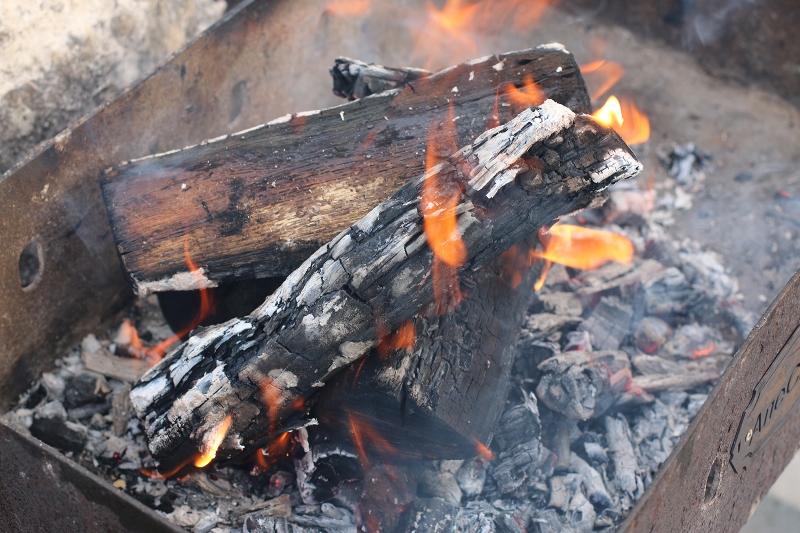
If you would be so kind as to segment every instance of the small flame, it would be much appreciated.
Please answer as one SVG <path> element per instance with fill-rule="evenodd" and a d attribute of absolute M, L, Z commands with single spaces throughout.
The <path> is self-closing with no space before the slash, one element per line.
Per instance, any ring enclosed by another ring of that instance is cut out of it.
<path fill-rule="evenodd" d="M 199 290 L 200 298 L 200 309 L 190 324 L 176 333 L 152 347 L 145 347 L 142 343 L 136 328 L 129 319 L 123 320 L 117 335 L 117 343 L 126 350 L 133 357 L 147 360 L 151 367 L 161 360 L 169 348 L 178 342 L 183 337 L 188 334 L 203 322 L 215 309 L 214 293 L 212 289 L 204 288 Z M 187 238 L 184 245 L 185 260 L 191 274 L 200 281 L 205 280 L 199 267 L 193 262 L 189 254 Z"/>
<path fill-rule="evenodd" d="M 277 460 L 281 457 L 286 457 L 290 455 L 289 450 L 291 443 L 291 436 L 290 432 L 283 433 L 267 447 L 256 450 L 252 456 L 254 465 L 250 473 L 253 476 L 257 476 L 268 471 Z"/>
<path fill-rule="evenodd" d="M 203 440 L 203 449 L 200 456 L 196 459 L 194 463 L 198 468 L 202 468 L 208 465 L 216 457 L 216 453 L 225 438 L 232 423 L 233 414 L 231 413 L 213 430 L 206 435 Z"/>
<path fill-rule="evenodd" d="M 540 290 L 543 285 L 551 263 L 558 263 L 573 268 L 585 270 L 595 269 L 612 260 L 625 264 L 629 263 L 633 259 L 634 249 L 632 242 L 622 235 L 602 230 L 597 230 L 571 225 L 563 224 L 554 226 L 546 233 L 539 231 L 545 248 L 542 252 L 530 251 L 531 257 L 547 261 L 535 286 L 535 290 Z"/>
<path fill-rule="evenodd" d="M 152 479 L 158 479 L 163 480 L 168 479 L 174 476 L 180 472 L 191 462 L 191 457 L 189 460 L 185 461 L 177 466 L 171 470 L 166 472 L 161 472 L 157 469 L 152 469 L 144 467 L 140 467 L 139 470 L 140 473 L 145 476 Z"/>
<path fill-rule="evenodd" d="M 622 102 L 612 95 L 607 100 L 605 104 L 592 115 L 597 122 L 616 131 L 628 145 L 642 144 L 650 138 L 650 125 L 648 117 L 638 109 L 632 101 L 624 100 Z"/>
<path fill-rule="evenodd" d="M 335 16 L 350 17 L 364 17 L 371 7 L 371 0 L 330 0 L 325 8 L 325 12 Z"/>
<path fill-rule="evenodd" d="M 632 242 L 622 235 L 607 231 L 591 229 L 573 225 L 561 224 L 552 227 L 544 238 L 545 244 L 543 253 L 532 251 L 531 255 L 538 258 L 544 259 L 570 267 L 584 270 L 595 269 L 612 260 L 625 264 L 629 263 L 633 259 L 634 249 Z"/>
<path fill-rule="evenodd" d="M 526 108 L 539 106 L 547 99 L 547 95 L 533 80 L 530 74 L 525 74 L 523 81 L 523 85 L 521 89 L 512 84 L 507 84 L 505 88 L 504 93 L 509 99 L 514 106 L 521 108 Z"/>
<path fill-rule="evenodd" d="M 385 329 L 379 321 L 378 327 L 379 333 L 379 342 L 377 348 L 377 352 L 381 357 L 385 357 L 398 350 L 409 350 L 414 347 L 416 334 L 414 322 L 409 319 L 402 323 L 395 332 L 384 334 L 381 330 Z"/>
<path fill-rule="evenodd" d="M 625 70 L 619 63 L 602 59 L 580 66 L 580 70 L 582 74 L 587 80 L 588 85 L 597 87 L 592 91 L 590 96 L 592 100 L 598 99 L 611 89 L 625 74 Z"/>
<path fill-rule="evenodd" d="M 716 348 L 714 342 L 710 341 L 706 347 L 700 349 L 694 350 L 693 354 L 690 357 L 690 359 L 696 359 L 704 357 L 710 355 L 714 352 Z"/>
<path fill-rule="evenodd" d="M 473 438 L 473 442 L 475 443 L 476 448 L 476 452 L 479 457 L 487 461 L 491 461 L 495 458 L 495 454 L 484 444 L 476 439 Z"/>

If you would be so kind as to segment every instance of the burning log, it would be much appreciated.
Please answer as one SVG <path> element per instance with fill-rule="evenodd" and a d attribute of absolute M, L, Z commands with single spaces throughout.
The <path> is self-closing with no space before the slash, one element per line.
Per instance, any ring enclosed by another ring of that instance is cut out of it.
<path fill-rule="evenodd" d="M 530 300 L 538 269 L 529 267 L 526 261 L 519 265 L 519 258 L 527 258 L 532 247 L 524 240 L 512 250 L 478 271 L 462 278 L 461 285 L 466 295 L 453 312 L 442 315 L 428 314 L 417 317 L 410 323 L 417 334 L 415 345 L 381 358 L 380 350 L 373 350 L 363 365 L 356 365 L 338 375 L 320 394 L 313 414 L 329 427 L 335 428 L 353 412 L 361 417 L 402 455 L 407 457 L 454 458 L 475 455 L 476 442 L 487 442 L 502 412 L 510 383 L 509 375 L 516 351 L 514 345 Z M 518 285 L 513 282 L 510 270 L 520 266 Z"/>
<path fill-rule="evenodd" d="M 413 81 L 409 85 L 333 108 L 283 117 L 262 126 L 174 152 L 127 163 L 104 174 L 102 188 L 115 240 L 128 275 L 139 295 L 160 291 L 196 289 L 226 281 L 288 275 L 316 250 L 424 170 L 428 127 L 453 120 L 457 131 L 456 147 L 465 146 L 487 129 L 507 121 L 523 109 L 549 98 L 579 113 L 590 113 L 590 102 L 574 57 L 559 46 L 547 46 L 480 59 Z M 410 79 L 409 69 L 387 69 L 350 60 L 333 68 L 335 80 L 347 73 L 349 85 L 336 84 L 334 89 L 345 95 L 362 95 L 380 88 L 374 84 L 378 70 L 405 73 L 396 82 Z M 194 276 L 188 272 L 184 251 L 186 243 L 199 270 Z"/>
<path fill-rule="evenodd" d="M 436 288 L 454 287 L 454 281 L 435 281 L 430 273 L 440 253 L 459 240 L 465 254 L 453 271 L 468 277 L 527 236 L 565 214 L 587 207 L 612 182 L 635 175 L 641 166 L 617 134 L 550 100 L 538 107 L 527 109 L 506 124 L 487 131 L 467 146 L 399 189 L 396 193 L 307 259 L 261 307 L 249 316 L 201 331 L 150 370 L 131 392 L 132 403 L 146 427 L 151 452 L 162 468 L 171 469 L 198 458 L 198 449 L 225 460 L 251 453 L 285 428 L 305 399 L 328 381 L 342 368 L 363 356 L 378 343 L 378 316 L 387 331 L 395 331 L 402 323 L 424 311 L 434 302 Z M 452 229 L 439 244 L 429 242 L 424 230 L 426 213 L 454 216 Z M 435 194 L 422 192 L 425 184 L 434 184 Z M 420 206 L 419 197 L 427 193 L 428 203 Z"/>

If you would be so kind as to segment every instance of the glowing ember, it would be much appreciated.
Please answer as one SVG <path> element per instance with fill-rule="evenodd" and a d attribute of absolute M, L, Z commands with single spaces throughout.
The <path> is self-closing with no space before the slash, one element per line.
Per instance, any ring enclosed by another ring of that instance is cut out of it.
<path fill-rule="evenodd" d="M 204 450 L 201 450 L 201 454 L 194 462 L 195 466 L 202 468 L 208 465 L 216 457 L 216 453 L 228 432 L 232 421 L 233 415 L 229 414 L 222 422 L 219 426 L 207 434 L 203 440 L 203 446 Z"/>
<path fill-rule="evenodd" d="M 334 16 L 353 17 L 363 17 L 368 12 L 371 5 L 371 0 L 331 0 L 327 5 L 324 11 Z"/>
<path fill-rule="evenodd" d="M 402 323 L 397 330 L 389 334 L 381 334 L 380 330 L 383 329 L 379 322 L 379 343 L 377 347 L 377 352 L 381 357 L 385 357 L 398 350 L 411 350 L 414 346 L 416 333 L 413 321 L 409 319 Z"/>
<path fill-rule="evenodd" d="M 540 234 L 544 244 L 544 250 L 540 252 L 531 251 L 531 256 L 549 261 L 534 289 L 538 290 L 543 286 L 550 261 L 574 268 L 585 270 L 597 268 L 612 260 L 625 264 L 629 263 L 633 259 L 634 248 L 632 242 L 624 236 L 610 232 L 563 224 L 552 227 L 547 234 Z"/>
<path fill-rule="evenodd" d="M 592 100 L 596 100 L 602 96 L 614 86 L 625 74 L 624 68 L 618 63 L 612 61 L 600 60 L 596 60 L 579 67 L 582 74 L 586 79 L 588 85 L 594 87 L 590 96 Z"/>
<path fill-rule="evenodd" d="M 709 342 L 705 348 L 694 350 L 693 354 L 690 357 L 690 359 L 696 359 L 710 355 L 714 352 L 716 348 L 714 342 Z"/>
<path fill-rule="evenodd" d="M 628 145 L 642 144 L 648 140 L 650 135 L 650 125 L 648 117 L 638 109 L 633 102 L 626 100 L 621 101 L 612 95 L 607 100 L 605 104 L 592 115 L 597 122 L 616 131 Z"/>
<path fill-rule="evenodd" d="M 512 84 L 507 84 L 503 93 L 508 97 L 512 104 L 519 108 L 535 107 L 543 103 L 547 98 L 546 93 L 535 83 L 530 75 L 525 74 L 522 88 L 518 88 Z"/>
<path fill-rule="evenodd" d="M 492 461 L 495 457 L 494 453 L 485 445 L 476 439 L 473 439 L 476 447 L 476 451 L 478 456 L 487 461 Z"/>

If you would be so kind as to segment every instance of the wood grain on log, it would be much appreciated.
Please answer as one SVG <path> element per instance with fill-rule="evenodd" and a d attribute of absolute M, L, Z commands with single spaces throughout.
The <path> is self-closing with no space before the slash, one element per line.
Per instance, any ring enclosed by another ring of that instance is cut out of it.
<path fill-rule="evenodd" d="M 557 46 L 550 45 L 529 50 L 488 57 L 457 66 L 411 83 L 407 87 L 381 93 L 339 107 L 282 117 L 265 125 L 175 152 L 126 163 L 104 174 L 102 188 L 121 259 L 137 293 L 196 289 L 226 281 L 288 275 L 315 250 L 387 198 L 410 179 L 425 171 L 425 154 L 429 127 L 446 121 L 451 104 L 458 137 L 457 146 L 465 146 L 490 127 L 508 121 L 522 109 L 503 92 L 511 86 L 522 86 L 529 77 L 552 99 L 580 113 L 590 113 L 590 104 L 579 70 L 572 55 Z M 186 243 L 194 263 L 201 267 L 202 276 L 189 274 L 184 251 Z"/>
<path fill-rule="evenodd" d="M 221 460 L 251 452 L 270 437 L 293 411 L 296 398 L 307 397 L 346 365 L 365 355 L 376 343 L 376 317 L 380 316 L 389 331 L 422 311 L 435 299 L 431 271 L 434 257 L 425 237 L 419 200 L 423 182 L 434 182 L 437 190 L 455 193 L 458 230 L 468 253 L 459 275 L 479 270 L 516 243 L 563 215 L 585 207 L 613 182 L 635 175 L 642 167 L 617 134 L 549 99 L 539 107 L 526 109 L 508 123 L 485 132 L 466 147 L 403 186 L 396 193 L 308 258 L 260 308 L 248 316 L 202 331 L 166 357 L 142 378 L 130 396 L 139 417 L 145 422 L 151 455 L 166 469 L 191 459 L 225 418 L 232 416 L 231 427 L 216 456 Z"/>

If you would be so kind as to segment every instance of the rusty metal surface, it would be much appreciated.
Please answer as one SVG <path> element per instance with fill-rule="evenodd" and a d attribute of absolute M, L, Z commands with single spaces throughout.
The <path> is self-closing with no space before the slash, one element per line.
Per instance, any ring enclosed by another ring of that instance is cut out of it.
<path fill-rule="evenodd" d="M 783 350 L 784 374 L 789 377 L 798 365 L 796 354 L 789 341 L 800 324 L 800 271 L 798 271 L 769 308 L 751 333 L 647 491 L 618 530 L 625 533 L 642 532 L 737 532 L 752 514 L 761 500 L 796 452 L 800 443 L 800 412 L 787 408 L 792 404 L 788 400 L 764 414 L 771 420 L 759 426 L 769 436 L 760 440 L 761 447 L 748 459 L 749 466 L 737 472 L 731 465 L 731 456 L 741 426 L 750 422 L 751 400 L 757 400 L 757 390 L 774 388 L 776 395 L 782 387 L 763 387 L 772 383 L 770 378 L 776 367 L 771 365 Z"/>
<path fill-rule="evenodd" d="M 129 533 L 137 532 L 160 533 L 177 533 L 183 531 L 123 492 L 112 487 L 93 474 L 69 460 L 52 448 L 33 438 L 23 435 L 0 419 L 0 529 L 4 533 L 25 533 L 29 532 L 54 533 Z"/>
<path fill-rule="evenodd" d="M 320 15 L 314 4 L 265 0 L 244 2 L 150 76 L 95 113 L 73 125 L 27 161 L 0 178 L 0 388 L 0 412 L 6 408 L 54 358 L 91 331 L 99 332 L 131 298 L 115 250 L 97 179 L 101 171 L 120 161 L 186 146 L 208 138 L 254 126 L 292 110 L 319 107 L 336 99 L 330 93 L 327 67 L 335 52 L 350 50 L 339 45 L 348 33 Z M 20 281 L 19 261 L 22 251 L 34 241 L 43 265 L 39 279 L 24 290 Z M 302 48 L 299 43 L 321 19 L 325 30 L 316 33 L 313 45 Z M 298 88 L 293 80 L 303 78 L 310 70 L 312 79 L 301 84 L 309 89 Z"/>

